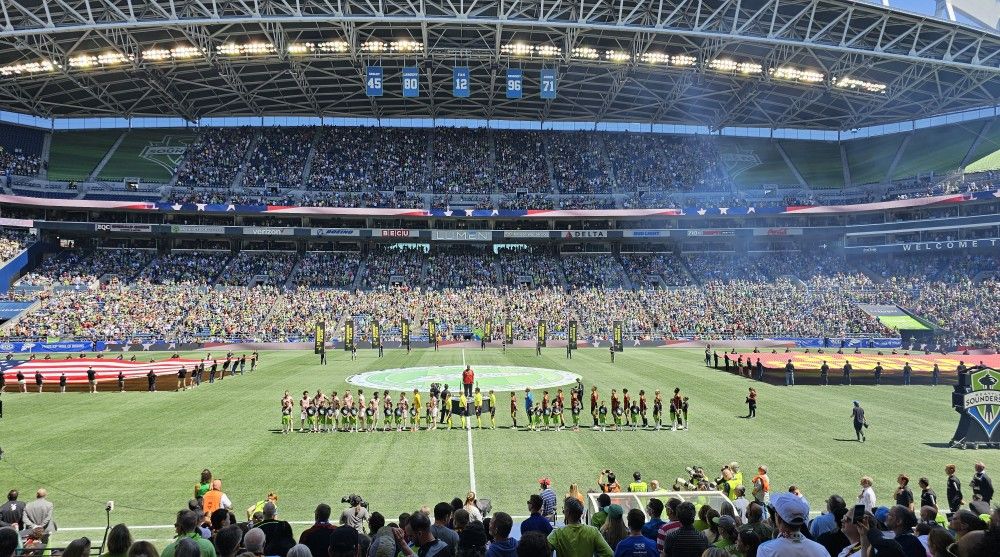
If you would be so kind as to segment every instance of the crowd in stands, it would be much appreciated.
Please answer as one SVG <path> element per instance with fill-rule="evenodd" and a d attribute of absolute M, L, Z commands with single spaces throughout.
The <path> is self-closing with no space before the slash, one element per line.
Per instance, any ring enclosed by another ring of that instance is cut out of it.
<path fill-rule="evenodd" d="M 243 183 L 244 187 L 268 187 L 297 188 L 302 182 L 306 159 L 312 146 L 314 132 L 313 128 L 267 128 L 262 131 L 255 150 L 251 155 L 246 168 Z"/>
<path fill-rule="evenodd" d="M 427 253 L 418 248 L 400 249 L 382 247 L 365 254 L 317 252 L 301 256 L 291 253 L 246 251 L 239 253 L 178 251 L 158 256 L 151 250 L 99 249 L 92 252 L 69 251 L 46 258 L 40 266 L 22 277 L 15 288 L 76 287 L 47 292 L 45 303 L 24 318 L 7 337 L 80 336 L 91 340 L 109 332 L 183 338 L 218 334 L 283 339 L 308 335 L 316 317 L 332 322 L 350 316 L 367 316 L 395 328 L 404 317 L 416 325 L 437 317 L 443 335 L 463 335 L 491 321 L 499 328 L 505 319 L 515 318 L 519 338 L 531 339 L 537 318 L 549 321 L 551 334 L 558 335 L 567 320 L 578 319 L 583 337 L 608 338 L 613 321 L 624 321 L 626 338 L 763 338 L 781 336 L 838 338 L 847 336 L 900 337 L 856 304 L 896 304 L 948 330 L 946 346 L 1000 346 L 1000 324 L 984 315 L 1000 315 L 1000 279 L 988 272 L 996 259 L 962 256 L 941 261 L 925 255 L 897 258 L 893 264 L 872 260 L 848 261 L 819 253 L 719 254 L 566 254 L 559 257 L 540 249 L 437 249 Z M 175 309 L 150 311 L 150 300 L 175 300 Z M 97 279 L 113 275 L 115 279 L 98 286 Z M 217 305 L 220 298 L 233 305 Z"/>
<path fill-rule="evenodd" d="M 522 190 L 533 192 L 546 192 L 551 190 L 551 182 L 546 161 L 543 133 L 528 131 L 495 130 L 492 135 L 495 146 L 495 160 L 494 171 L 497 190 L 501 192 L 516 192 Z M 545 208 L 533 206 L 530 208 Z"/>
<path fill-rule="evenodd" d="M 763 463 L 749 479 L 735 462 L 724 464 L 716 481 L 709 480 L 701 468 L 693 468 L 692 480 L 674 488 L 704 491 L 704 496 L 683 498 L 665 493 L 658 480 L 645 481 L 638 470 L 627 484 L 608 469 L 599 474 L 597 485 L 589 488 L 571 482 L 561 500 L 550 478 L 539 478 L 538 489 L 527 496 L 528 516 L 516 523 L 511 514 L 494 508 L 491 501 L 472 490 L 449 501 L 426 500 L 423 506 L 394 518 L 355 494 L 344 498 L 338 519 L 330 504 L 319 502 L 309 523 L 296 536 L 292 525 L 280 511 L 281 497 L 272 489 L 259 501 L 231 492 L 208 469 L 203 470 L 186 507 L 176 512 L 174 539 L 159 552 L 151 542 L 135 541 L 127 526 L 120 523 L 109 531 L 104 555 L 135 557 L 475 557 L 827 557 L 993 557 L 1000 554 L 1000 506 L 994 508 L 994 487 L 984 462 L 977 461 L 970 482 L 959 480 L 955 464 L 946 465 L 941 496 L 933 488 L 937 481 L 923 476 L 911 488 L 909 476 L 900 473 L 893 487 L 876 486 L 871 476 L 861 476 L 858 497 L 804 493 L 794 484 L 785 489 L 770 477 L 773 472 Z M 11 491 L 0 515 L 0 557 L 44 551 L 54 533 L 58 502 L 49 501 L 46 489 L 39 489 L 33 501 L 24 503 L 16 489 Z M 69 542 L 61 557 L 88 557 L 91 541 L 82 537 Z M 820 507 L 810 503 L 809 498 L 826 500 Z M 641 505 L 628 504 L 638 495 Z M 597 499 L 593 506 L 584 495 Z"/>
<path fill-rule="evenodd" d="M 551 133 L 547 138 L 547 152 L 552 165 L 557 189 L 564 193 L 589 194 L 612 193 L 612 181 L 603 139 L 594 134 L 589 134 L 582 132 Z"/>
<path fill-rule="evenodd" d="M 21 176 L 33 176 L 37 175 L 41 166 L 41 159 L 38 155 L 27 153 L 19 149 L 10 149 L 0 146 L 0 169 L 5 173 Z"/>
<path fill-rule="evenodd" d="M 325 128 L 317 145 L 307 184 L 308 189 L 359 192 L 372 190 L 391 191 L 400 188 L 414 192 L 426 192 L 427 151 L 429 139 L 429 133 L 420 129 L 370 128 Z"/>
<path fill-rule="evenodd" d="M 247 128 L 217 128 L 202 130 L 194 144 L 186 151 L 184 160 L 178 170 L 176 184 L 183 187 L 205 187 L 228 188 L 235 179 L 243 163 L 243 158 L 250 146 L 255 131 Z"/>
<path fill-rule="evenodd" d="M 433 192 L 438 193 L 492 193 L 494 181 L 492 155 L 492 144 L 488 135 L 476 130 L 461 128 L 440 128 L 435 131 L 433 146 L 433 163 L 432 168 Z"/>
<path fill-rule="evenodd" d="M 5 262 L 10 260 L 26 248 L 27 232 L 17 229 L 4 229 L 0 231 L 0 262 Z"/>
<path fill-rule="evenodd" d="M 642 189 L 653 191 L 719 191 L 728 189 L 731 185 L 714 142 L 703 138 L 683 139 L 647 134 L 618 134 L 604 139 L 620 190 L 634 191 Z"/>

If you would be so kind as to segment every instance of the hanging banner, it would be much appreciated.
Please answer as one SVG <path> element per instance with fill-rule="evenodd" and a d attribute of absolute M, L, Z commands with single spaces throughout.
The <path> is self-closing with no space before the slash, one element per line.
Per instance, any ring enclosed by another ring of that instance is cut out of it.
<path fill-rule="evenodd" d="M 429 319 L 427 323 L 428 334 L 428 338 L 429 342 L 433 343 L 435 338 L 437 337 L 437 324 L 435 319 Z"/>
<path fill-rule="evenodd" d="M 371 348 L 376 349 L 381 343 L 381 337 L 380 335 L 381 331 L 380 324 L 376 321 L 371 321 Z"/>
<path fill-rule="evenodd" d="M 410 323 L 408 319 L 403 319 L 401 322 L 401 328 L 400 326 L 401 334 L 401 341 L 403 345 L 409 345 L 410 341 Z"/>
<path fill-rule="evenodd" d="M 577 345 L 578 325 L 576 320 L 570 320 L 568 326 L 568 345 L 570 350 L 577 350 Z"/>
<path fill-rule="evenodd" d="M 318 354 L 324 351 L 325 345 L 325 322 L 320 321 L 316 323 L 315 328 L 315 337 L 314 354 Z"/>
<path fill-rule="evenodd" d="M 539 320 L 537 326 L 537 345 L 541 347 L 546 347 L 547 331 L 547 322 L 544 320 Z"/>
<path fill-rule="evenodd" d="M 468 67 L 455 67 L 453 70 L 453 96 L 458 97 L 469 97 L 471 93 L 470 71 Z"/>
<path fill-rule="evenodd" d="M 366 95 L 370 97 L 381 97 L 383 94 L 383 68 L 380 66 L 366 66 L 365 71 L 365 85 Z"/>
<path fill-rule="evenodd" d="M 483 329 L 483 339 L 487 342 L 492 342 L 493 324 L 492 319 L 485 322 Z"/>
<path fill-rule="evenodd" d="M 504 321 L 503 330 L 505 344 L 512 345 L 514 340 L 513 327 L 512 320 L 508 319 Z"/>
<path fill-rule="evenodd" d="M 353 319 L 346 319 L 344 325 L 344 350 L 349 351 L 353 350 L 355 346 L 354 342 L 355 326 Z"/>
<path fill-rule="evenodd" d="M 523 72 L 519 69 L 508 69 L 506 76 L 506 99 L 518 99 L 522 98 L 523 78 Z"/>
<path fill-rule="evenodd" d="M 613 324 L 613 336 L 612 340 L 614 349 L 617 353 L 623 351 L 623 325 L 622 321 L 615 321 Z"/>
<path fill-rule="evenodd" d="M 419 72 L 419 68 L 415 67 L 403 67 L 402 72 L 402 93 L 404 98 L 417 98 L 419 95 L 419 83 L 420 79 Z"/>
<path fill-rule="evenodd" d="M 540 98 L 548 100 L 556 98 L 556 73 L 554 69 L 542 69 L 540 73 Z"/>

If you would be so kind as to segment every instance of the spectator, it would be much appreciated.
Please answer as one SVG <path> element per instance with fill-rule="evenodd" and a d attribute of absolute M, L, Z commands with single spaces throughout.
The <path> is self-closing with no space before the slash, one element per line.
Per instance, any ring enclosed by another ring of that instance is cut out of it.
<path fill-rule="evenodd" d="M 735 552 L 738 534 L 737 523 L 735 519 L 731 516 L 726 515 L 722 515 L 713 518 L 719 534 L 717 541 L 712 544 L 716 547 L 722 549 L 728 552 Z"/>
<path fill-rule="evenodd" d="M 510 536 L 513 524 L 511 516 L 504 512 L 498 512 L 493 514 L 492 520 L 490 522 L 490 534 L 493 540 L 490 544 L 486 552 L 486 557 L 517 557 L 517 541 Z"/>
<path fill-rule="evenodd" d="M 649 517 L 649 519 L 642 528 L 642 535 L 652 540 L 656 540 L 659 529 L 665 523 L 661 518 L 664 508 L 663 502 L 657 498 L 651 498 L 646 506 L 646 513 Z"/>
<path fill-rule="evenodd" d="M 401 530 L 395 528 L 394 533 L 397 543 L 402 549 L 402 554 L 408 557 L 414 557 L 415 553 L 405 542 L 406 538 L 412 540 L 415 546 L 419 549 L 420 557 L 434 557 L 446 555 L 448 551 L 447 544 L 435 538 L 430 528 L 431 522 L 427 513 L 417 511 L 410 516 L 406 526 L 406 537 Z M 331 557 L 341 557 L 333 555 L 331 550 Z"/>
<path fill-rule="evenodd" d="M 484 524 L 480 521 L 473 521 L 461 531 L 457 555 L 459 557 L 484 557 L 486 552 L 486 547 L 488 539 Z"/>
<path fill-rule="evenodd" d="M 555 522 L 557 496 L 555 492 L 552 488 L 552 481 L 548 478 L 543 478 L 539 480 L 540 490 L 540 494 L 543 504 L 541 511 L 542 516 L 551 522 Z"/>
<path fill-rule="evenodd" d="M 301 544 L 297 544 L 288 550 L 287 557 L 312 557 L 312 553 L 308 546 Z"/>
<path fill-rule="evenodd" d="M 0 527 L 0 557 L 14 557 L 14 556 L 19 544 L 19 537 L 17 532 L 14 528 L 8 527 Z"/>
<path fill-rule="evenodd" d="M 440 502 L 433 508 L 434 518 L 434 522 L 431 527 L 431 531 L 436 540 L 440 540 L 447 544 L 449 554 L 454 555 L 458 549 L 459 536 L 456 532 L 447 526 L 452 517 L 453 511 L 451 505 L 446 502 Z M 522 532 L 524 531 L 522 523 Z"/>
<path fill-rule="evenodd" d="M 517 557 L 551 557 L 553 552 L 552 548 L 548 541 L 547 537 L 540 532 L 536 531 L 532 531 L 523 534 L 517 544 Z"/>
<path fill-rule="evenodd" d="M 0 508 L 0 521 L 9 525 L 19 530 L 23 522 L 23 515 L 25 507 L 25 503 L 18 500 L 19 494 L 18 490 L 10 490 L 7 496 L 7 500 Z"/>
<path fill-rule="evenodd" d="M 89 539 L 85 537 L 73 540 L 69 543 L 66 548 L 61 554 L 61 557 L 88 557 L 91 549 L 91 543 Z"/>
<path fill-rule="evenodd" d="M 970 511 L 962 509 L 953 514 L 949 523 L 950 529 L 955 533 L 956 539 L 961 540 L 962 537 L 971 532 L 987 529 L 988 525 L 981 518 Z"/>
<path fill-rule="evenodd" d="M 175 557 L 200 557 L 200 550 L 198 544 L 193 540 L 189 538 L 182 538 L 177 541 L 174 553 Z"/>
<path fill-rule="evenodd" d="M 946 529 L 942 528 L 933 528 L 928 535 L 928 554 L 932 557 L 951 557 L 948 548 L 954 543 L 955 539 L 953 535 Z"/>
<path fill-rule="evenodd" d="M 703 534 L 694 528 L 696 513 L 694 505 L 689 502 L 684 502 L 677 506 L 676 516 L 679 526 L 665 535 L 663 542 L 663 557 L 699 557 L 703 551 L 709 547 L 708 541 Z"/>
<path fill-rule="evenodd" d="M 836 556 L 845 548 L 851 545 L 852 543 L 847 535 L 844 531 L 844 518 L 848 512 L 846 505 L 842 507 L 838 505 L 829 505 L 830 511 L 822 516 L 830 516 L 835 522 L 835 529 L 823 531 L 813 539 L 825 547 L 831 556 Z M 826 526 L 820 525 L 817 530 L 824 530 Z"/>
<path fill-rule="evenodd" d="M 265 533 L 259 528 L 253 527 L 244 534 L 243 540 L 243 544 L 245 551 L 258 557 L 264 557 L 264 548 L 266 541 Z"/>
<path fill-rule="evenodd" d="M 340 518 L 340 523 L 355 528 L 360 534 L 366 522 L 370 519 L 370 514 L 362 499 L 356 495 L 350 502 L 351 506 L 343 511 Z"/>
<path fill-rule="evenodd" d="M 147 541 L 136 541 L 129 549 L 127 557 L 160 557 L 158 552 L 153 544 Z M 242 537 L 242 531 L 240 531 L 238 536 Z"/>
<path fill-rule="evenodd" d="M 211 489 L 202 497 L 202 509 L 205 514 L 210 515 L 216 510 L 220 508 L 230 510 L 232 509 L 232 503 L 228 496 L 222 492 L 222 482 L 219 478 L 211 481 Z"/>
<path fill-rule="evenodd" d="M 656 539 L 658 550 L 662 553 L 666 535 L 672 531 L 680 527 L 680 523 L 677 519 L 676 511 L 682 500 L 672 496 L 668 501 L 666 506 L 667 520 L 658 530 Z"/>
<path fill-rule="evenodd" d="M 801 531 L 805 527 L 809 514 L 809 506 L 805 499 L 791 494 L 779 493 L 771 496 L 771 503 L 774 508 L 774 517 L 776 529 L 779 533 L 779 537 L 761 544 L 758 548 L 758 557 L 827 557 L 828 553 L 822 545 L 804 536 Z"/>
<path fill-rule="evenodd" d="M 598 529 L 592 526 L 582 524 L 583 508 L 579 501 L 573 498 L 565 498 L 563 511 L 565 526 L 554 530 L 548 535 L 548 539 L 557 557 L 592 557 L 596 555 L 603 557 L 613 557 L 613 551 Z"/>
<path fill-rule="evenodd" d="M 288 550 L 296 544 L 290 524 L 286 521 L 278 520 L 276 517 L 277 508 L 273 502 L 268 501 L 263 507 L 263 521 L 256 526 L 264 532 L 266 541 L 264 549 L 266 555 L 273 556 L 286 557 Z"/>
<path fill-rule="evenodd" d="M 108 533 L 105 549 L 105 553 L 101 557 L 126 557 L 129 549 L 133 543 L 132 536 L 126 525 L 121 523 L 114 526 Z"/>
<path fill-rule="evenodd" d="M 616 544 L 614 557 L 658 557 L 659 553 L 657 552 L 656 543 L 642 532 L 646 526 L 644 513 L 638 509 L 631 509 L 628 513 L 627 518 L 627 522 L 629 530 L 629 536 L 622 539 Z M 660 505 L 662 511 L 662 502 Z"/>
<path fill-rule="evenodd" d="M 47 491 L 43 488 L 39 488 L 36 493 L 36 499 L 26 504 L 23 513 L 23 525 L 24 529 L 33 529 L 40 526 L 46 534 L 54 533 L 58 528 L 53 518 L 54 510 L 54 506 L 51 502 L 47 500 Z"/>
<path fill-rule="evenodd" d="M 483 515 L 478 506 L 475 492 L 469 491 L 466 497 L 463 508 L 469 513 L 471 522 L 483 522 Z"/>
<path fill-rule="evenodd" d="M 913 529 L 917 524 L 917 519 L 913 512 L 903 505 L 894 505 L 889 511 L 885 521 L 885 526 L 893 533 L 893 537 L 887 538 L 878 528 L 871 528 L 868 533 L 868 540 L 872 547 L 879 553 L 901 555 L 905 557 L 925 557 L 926 550 L 918 538 L 913 534 Z"/>
<path fill-rule="evenodd" d="M 757 551 L 762 539 L 752 530 L 747 528 L 742 528 L 738 531 L 737 546 L 738 554 L 743 557 L 757 557 Z"/>
<path fill-rule="evenodd" d="M 216 557 L 215 548 L 209 540 L 202 537 L 197 531 L 197 527 L 199 523 L 199 518 L 198 514 L 190 510 L 183 510 L 177 513 L 175 524 L 175 530 L 177 534 L 175 541 L 167 545 L 161 554 L 161 557 L 173 557 L 176 550 L 178 541 L 185 538 L 189 538 L 195 541 L 199 548 L 201 557 Z"/>
<path fill-rule="evenodd" d="M 840 529 L 840 521 L 844 512 L 838 517 L 837 510 L 846 511 L 847 504 L 841 496 L 834 494 L 826 500 L 826 512 L 815 518 L 810 522 L 809 529 L 810 536 L 814 539 L 818 539 L 823 533 L 836 531 Z"/>
<path fill-rule="evenodd" d="M 629 531 L 627 528 L 623 517 L 624 511 L 620 505 L 612 504 L 607 509 L 607 519 L 600 529 L 601 534 L 610 547 L 614 550 L 620 541 L 629 535 Z"/>
<path fill-rule="evenodd" d="M 332 511 L 331 507 L 327 504 L 321 502 L 316 508 L 314 512 L 314 524 L 300 534 L 299 543 L 308 547 L 314 556 L 323 556 L 326 549 L 329 545 L 329 538 L 335 528 L 329 521 Z"/>
<path fill-rule="evenodd" d="M 235 557 L 241 543 L 243 535 L 242 529 L 237 524 L 225 526 L 217 532 L 214 543 L 218 557 Z"/>
<path fill-rule="evenodd" d="M 520 527 L 521 533 L 536 531 L 541 533 L 547 537 L 552 530 L 552 523 L 541 515 L 543 503 L 541 496 L 537 494 L 532 494 L 527 502 L 529 513 L 529 517 L 521 522 Z"/>
<path fill-rule="evenodd" d="M 598 510 L 591 517 L 590 525 L 598 529 L 602 527 L 607 518 L 607 508 L 611 503 L 611 497 L 606 493 L 601 493 L 597 499 Z"/>

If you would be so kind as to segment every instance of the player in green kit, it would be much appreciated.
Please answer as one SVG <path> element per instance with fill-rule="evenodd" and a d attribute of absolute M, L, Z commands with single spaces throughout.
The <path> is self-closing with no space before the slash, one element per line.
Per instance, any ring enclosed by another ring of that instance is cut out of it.
<path fill-rule="evenodd" d="M 663 412 L 663 408 L 662 395 L 660 390 L 656 390 L 654 395 L 653 410 L 653 414 L 655 429 L 658 430 L 662 430 Z"/>
<path fill-rule="evenodd" d="M 397 403 L 394 412 L 394 424 L 397 432 L 402 432 L 402 425 L 405 413 L 405 409 L 406 403 L 405 397 L 401 395 L 400 399 Z"/>
<path fill-rule="evenodd" d="M 608 411 L 605 401 L 601 401 L 598 410 L 597 409 L 599 427 L 602 432 L 606 431 L 606 419 Z"/>
<path fill-rule="evenodd" d="M 375 427 L 376 417 L 378 412 L 378 408 L 377 399 L 373 398 L 368 402 L 368 406 L 366 412 L 367 431 L 371 432 L 375 431 Z"/>
<path fill-rule="evenodd" d="M 490 406 L 490 415 L 491 429 L 496 429 L 496 416 L 497 400 L 494 391 L 490 390 L 488 394 L 488 399 Z"/>
<path fill-rule="evenodd" d="M 281 400 L 281 415 L 282 433 L 287 434 L 291 432 L 292 428 L 292 421 L 291 416 L 293 409 L 293 403 L 291 398 L 286 392 L 286 396 Z"/>
<path fill-rule="evenodd" d="M 411 405 L 408 410 L 409 416 L 409 427 L 411 432 L 418 431 L 419 427 L 419 423 L 420 417 L 419 418 L 420 409 Z"/>
<path fill-rule="evenodd" d="M 318 431 L 318 426 L 317 422 L 318 416 L 318 408 L 314 405 L 310 405 L 306 411 L 308 417 L 309 427 L 309 431 L 314 433 Z"/>
<path fill-rule="evenodd" d="M 535 416 L 534 417 L 533 430 L 540 430 L 540 425 L 541 427 L 544 411 L 540 405 L 534 407 L 534 412 Z"/>
<path fill-rule="evenodd" d="M 477 424 L 478 429 L 482 429 L 482 423 L 481 418 L 483 402 L 483 397 L 480 389 L 476 386 L 473 398 L 473 403 Z"/>
<path fill-rule="evenodd" d="M 637 402 L 633 400 L 630 408 L 629 409 L 631 416 L 630 422 L 634 431 L 638 428 L 639 420 L 640 408 Z"/>

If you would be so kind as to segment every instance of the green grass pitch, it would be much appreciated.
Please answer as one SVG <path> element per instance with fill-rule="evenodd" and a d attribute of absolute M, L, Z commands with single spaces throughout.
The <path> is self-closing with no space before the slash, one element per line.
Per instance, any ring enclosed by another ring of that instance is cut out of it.
<path fill-rule="evenodd" d="M 337 509 L 341 496 L 358 492 L 387 517 L 466 494 L 470 484 L 466 431 L 276 435 L 280 420 L 278 402 L 283 391 L 345 390 L 348 375 L 376 369 L 462 364 L 463 351 L 443 348 L 440 352 L 388 350 L 380 360 L 374 351 L 360 349 L 356 363 L 345 352 L 332 352 L 329 365 L 321 367 L 311 351 L 264 352 L 258 371 L 185 392 L 166 391 L 176 380 L 160 378 L 161 392 L 5 394 L 0 442 L 5 454 L 0 464 L 0 489 L 18 488 L 28 500 L 39 486 L 48 487 L 60 528 L 55 544 L 86 534 L 98 539 L 104 527 L 104 501 L 117 501 L 111 521 L 137 526 L 169 525 L 190 497 L 201 468 L 209 468 L 221 479 L 242 520 L 243 510 L 271 490 L 278 491 L 280 517 L 292 521 L 310 521 L 315 504 L 326 501 Z M 957 463 L 960 477 L 971 477 L 973 461 L 997 456 L 942 448 L 952 435 L 958 417 L 950 406 L 951 387 L 800 386 L 789 388 L 761 384 L 704 367 L 700 350 L 626 348 L 612 366 L 604 349 L 580 350 L 568 361 L 563 350 L 508 350 L 464 351 L 468 363 L 556 368 L 582 375 L 587 391 L 596 384 L 607 399 L 611 388 L 671 392 L 676 385 L 691 399 L 690 431 L 528 432 L 510 430 L 506 394 L 499 394 L 498 430 L 472 431 L 475 479 L 479 497 L 492 499 L 494 509 L 524 516 L 526 497 L 537 489 L 537 478 L 548 475 L 561 495 L 574 483 L 593 490 L 599 470 L 610 467 L 626 482 L 635 469 L 668 486 L 690 465 L 702 465 L 711 473 L 730 460 L 740 462 L 749 480 L 758 464 L 767 463 L 775 491 L 797 484 L 816 511 L 832 492 L 853 501 L 861 474 L 873 475 L 879 501 L 891 501 L 897 473 L 904 472 L 914 479 L 926 475 L 942 498 L 945 486 L 944 464 Z M 853 399 L 861 400 L 871 423 L 867 444 L 855 443 L 849 415 Z M 135 529 L 134 536 L 164 545 L 173 532 L 163 527 Z M 747 420 L 744 399 L 749 385 L 759 391 L 758 418 Z"/>

